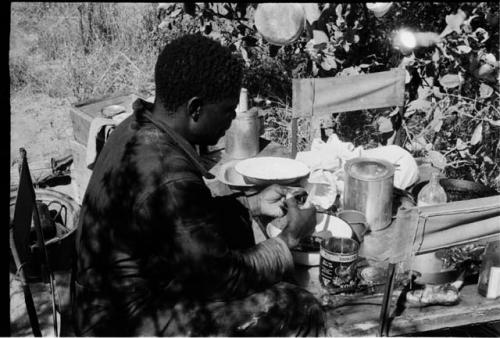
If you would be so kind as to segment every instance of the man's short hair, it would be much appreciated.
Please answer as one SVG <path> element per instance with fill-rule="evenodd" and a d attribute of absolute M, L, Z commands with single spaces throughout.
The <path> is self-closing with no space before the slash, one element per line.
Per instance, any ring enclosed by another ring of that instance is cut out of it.
<path fill-rule="evenodd" d="M 228 98 L 237 97 L 242 83 L 243 71 L 241 59 L 231 53 L 230 49 L 211 39 L 200 35 L 185 35 L 167 44 L 159 55 L 155 68 L 156 99 L 168 110 L 173 111 L 194 96 L 198 96 L 206 103 L 213 103 Z"/>

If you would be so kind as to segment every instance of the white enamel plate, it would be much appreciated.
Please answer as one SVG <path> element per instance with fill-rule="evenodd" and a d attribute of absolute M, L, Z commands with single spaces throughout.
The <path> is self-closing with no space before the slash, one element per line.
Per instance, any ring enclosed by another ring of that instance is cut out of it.
<path fill-rule="evenodd" d="M 274 157 L 257 157 L 244 160 L 235 165 L 235 170 L 245 178 L 246 183 L 263 184 L 278 183 L 285 184 L 290 183 L 308 175 L 310 170 L 305 164 L 296 160 L 286 158 Z"/>

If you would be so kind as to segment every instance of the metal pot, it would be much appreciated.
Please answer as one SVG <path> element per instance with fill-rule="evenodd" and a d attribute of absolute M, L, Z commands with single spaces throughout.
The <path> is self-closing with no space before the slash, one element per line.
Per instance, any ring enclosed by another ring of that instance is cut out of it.
<path fill-rule="evenodd" d="M 349 209 L 361 211 L 365 214 L 367 225 L 373 231 L 380 230 L 385 228 L 390 225 L 392 218 L 392 199 L 393 195 L 394 167 L 390 162 L 379 159 L 359 157 L 349 160 L 344 167 L 345 171 L 344 209 Z"/>

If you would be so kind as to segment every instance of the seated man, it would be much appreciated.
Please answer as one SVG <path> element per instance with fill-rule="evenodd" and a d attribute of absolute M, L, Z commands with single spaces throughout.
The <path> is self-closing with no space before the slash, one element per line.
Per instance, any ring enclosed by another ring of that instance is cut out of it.
<path fill-rule="evenodd" d="M 134 114 L 119 125 L 108 140 L 98 158 L 83 201 L 77 232 L 77 264 L 74 272 L 75 288 L 73 300 L 76 331 L 78 335 L 107 336 L 214 336 L 250 336 L 319 335 L 324 333 L 324 315 L 320 304 L 310 293 L 285 281 L 294 267 L 290 251 L 303 237 L 313 233 L 315 222 L 315 209 L 299 209 L 293 201 L 287 199 L 287 226 L 279 237 L 255 244 L 250 219 L 251 215 L 283 216 L 286 188 L 274 185 L 251 197 L 226 196 L 213 198 L 202 178 L 211 176 L 201 164 L 193 146 L 215 144 L 229 127 L 234 117 L 242 81 L 242 65 L 229 49 L 206 37 L 189 35 L 170 42 L 159 55 L 155 69 L 156 97 L 154 105 L 138 99 L 134 104 Z"/>

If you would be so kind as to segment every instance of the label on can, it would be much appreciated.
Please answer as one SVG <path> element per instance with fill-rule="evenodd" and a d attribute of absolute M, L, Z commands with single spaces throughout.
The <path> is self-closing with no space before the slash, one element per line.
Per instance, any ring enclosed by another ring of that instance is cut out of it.
<path fill-rule="evenodd" d="M 349 253 L 339 253 L 328 251 L 323 248 L 320 248 L 320 282 L 323 287 L 341 287 L 350 285 L 354 278 L 355 274 L 355 267 L 358 256 L 357 251 Z"/>

